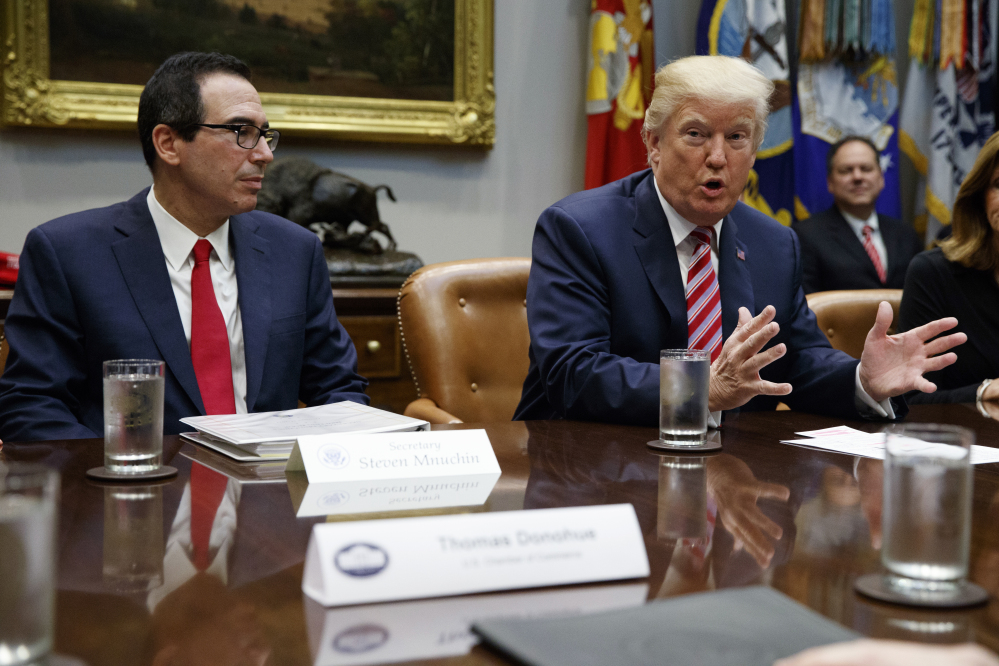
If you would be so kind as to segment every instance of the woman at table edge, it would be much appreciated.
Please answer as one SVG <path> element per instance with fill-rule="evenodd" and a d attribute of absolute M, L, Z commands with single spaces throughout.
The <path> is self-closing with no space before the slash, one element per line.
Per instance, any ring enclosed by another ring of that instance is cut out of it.
<path fill-rule="evenodd" d="M 999 401 L 999 382 L 992 382 L 999 374 L 999 132 L 988 139 L 962 184 L 955 201 L 952 219 L 952 235 L 936 248 L 917 255 L 910 264 L 905 281 L 900 308 L 898 331 L 906 331 L 944 316 L 955 316 L 959 323 L 955 330 L 967 333 L 968 341 L 956 349 L 958 360 L 944 369 L 926 374 L 926 379 L 938 385 L 935 393 L 912 392 L 905 397 L 909 403 L 955 403 L 976 402 L 986 417 L 988 401 Z"/>

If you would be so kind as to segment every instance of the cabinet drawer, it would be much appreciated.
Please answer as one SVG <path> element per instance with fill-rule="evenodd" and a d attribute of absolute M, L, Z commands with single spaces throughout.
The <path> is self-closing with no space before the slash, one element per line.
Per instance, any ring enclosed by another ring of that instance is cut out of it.
<path fill-rule="evenodd" d="M 339 318 L 354 344 L 358 358 L 358 373 L 367 378 L 400 377 L 402 368 L 402 362 L 400 334 L 395 316 L 345 316 Z"/>

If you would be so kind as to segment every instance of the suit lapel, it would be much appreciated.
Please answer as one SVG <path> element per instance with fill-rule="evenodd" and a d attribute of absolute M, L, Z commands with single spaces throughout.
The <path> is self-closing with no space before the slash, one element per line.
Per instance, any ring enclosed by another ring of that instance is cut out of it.
<path fill-rule="evenodd" d="M 656 193 L 654 177 L 650 171 L 649 176 L 639 183 L 635 190 L 636 210 L 634 229 L 639 237 L 634 246 L 644 270 L 653 288 L 666 308 L 671 340 L 687 339 L 686 300 L 673 238 L 665 213 Z"/>
<path fill-rule="evenodd" d="M 112 250 L 134 302 L 169 370 L 203 415 L 204 409 L 184 331 L 159 238 L 146 203 L 147 189 L 127 203 L 124 213 L 114 226 L 124 236 L 112 244 Z"/>
<path fill-rule="evenodd" d="M 746 258 L 746 247 L 738 238 L 738 227 L 734 220 L 734 215 L 730 214 L 726 219 L 722 227 L 718 250 L 719 272 L 718 276 L 722 310 L 723 340 L 727 340 L 738 324 L 738 307 L 746 307 L 752 315 L 758 314 L 754 311 L 754 297 L 751 276 L 745 259 L 740 259 L 737 253 L 742 252 Z"/>
<path fill-rule="evenodd" d="M 247 384 L 246 402 L 248 411 L 252 412 L 261 386 L 264 362 L 266 357 L 271 319 L 271 268 L 268 253 L 269 241 L 256 234 L 259 225 L 247 214 L 230 217 L 230 235 L 233 247 L 238 289 L 238 297 L 243 334 Z"/>

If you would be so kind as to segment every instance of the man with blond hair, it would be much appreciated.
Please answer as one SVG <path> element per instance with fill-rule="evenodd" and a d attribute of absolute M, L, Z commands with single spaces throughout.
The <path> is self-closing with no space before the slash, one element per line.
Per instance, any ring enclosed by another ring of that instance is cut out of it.
<path fill-rule="evenodd" d="M 962 333 L 931 339 L 956 325 L 953 319 L 940 320 L 901 335 L 887 336 L 893 311 L 883 302 L 860 362 L 830 347 L 807 306 L 801 286 L 800 250 L 794 232 L 739 201 L 765 132 L 772 84 L 759 70 L 739 59 L 720 56 L 698 56 L 678 60 L 660 68 L 643 130 L 651 168 L 596 189 L 574 194 L 543 211 L 536 228 L 527 304 L 531 340 L 530 369 L 514 419 L 561 418 L 656 425 L 659 411 L 659 350 L 670 348 L 708 349 L 711 359 L 709 406 L 716 423 L 723 409 L 771 410 L 782 400 L 794 409 L 850 418 L 897 418 L 905 412 L 904 402 L 892 398 L 910 390 L 935 391 L 922 374 L 952 364 L 957 357 L 946 350 L 965 341 Z"/>

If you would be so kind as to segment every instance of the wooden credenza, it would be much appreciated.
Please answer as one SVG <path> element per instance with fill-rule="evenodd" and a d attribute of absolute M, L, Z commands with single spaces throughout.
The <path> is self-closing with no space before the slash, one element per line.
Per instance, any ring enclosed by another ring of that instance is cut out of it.
<path fill-rule="evenodd" d="M 397 314 L 398 288 L 372 287 L 340 287 L 333 285 L 334 304 L 338 318 L 353 341 L 358 357 L 358 372 L 369 380 L 367 392 L 371 399 L 372 406 L 402 414 L 407 405 L 418 396 L 403 350 Z"/>

